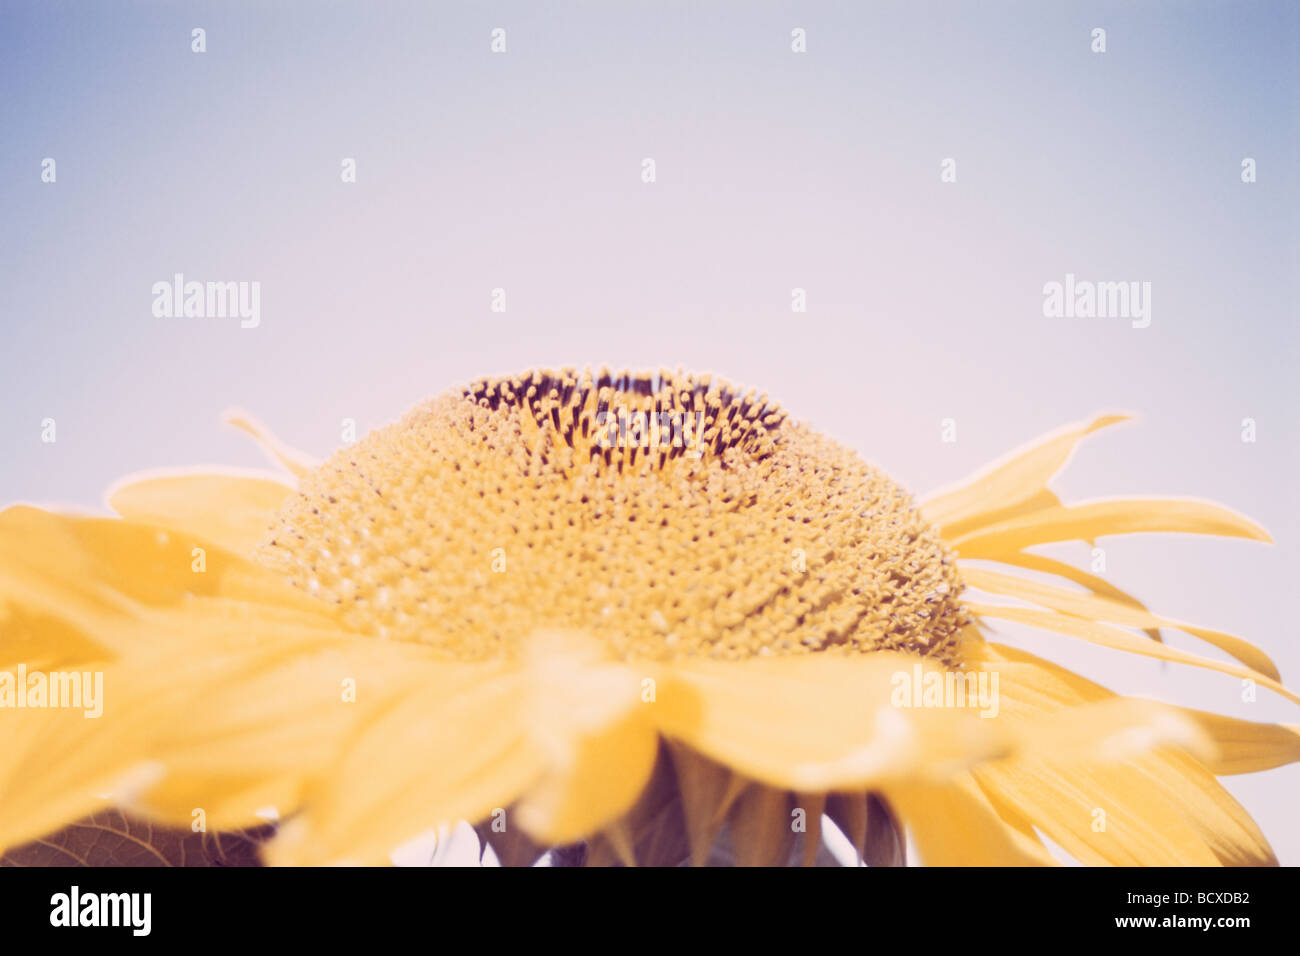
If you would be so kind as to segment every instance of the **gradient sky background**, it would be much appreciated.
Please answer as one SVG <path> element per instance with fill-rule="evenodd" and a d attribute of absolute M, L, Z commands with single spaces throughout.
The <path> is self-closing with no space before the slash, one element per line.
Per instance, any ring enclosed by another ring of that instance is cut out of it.
<path fill-rule="evenodd" d="M 1296 624 L 1283 602 L 1300 576 L 1296 383 L 1298 5 L 1290 3 L 307 3 L 4 3 L 0 12 L 0 499 L 98 508 L 103 488 L 128 471 L 183 464 L 262 465 L 258 450 L 219 422 L 228 406 L 250 408 L 290 443 L 323 455 L 338 447 L 344 417 L 364 430 L 393 419 L 421 398 L 479 375 L 545 365 L 688 366 L 759 386 L 920 493 L 953 481 L 1037 434 L 1108 408 L 1137 412 L 1141 420 L 1090 439 L 1056 487 L 1065 498 L 1158 493 L 1211 497 L 1251 515 L 1274 533 L 1276 545 L 1159 535 L 1106 541 L 1109 577 L 1167 615 L 1251 637 L 1274 656 L 1291 686 L 1300 685 Z M 1114 687 L 1248 718 L 1297 722 L 1296 708 L 1267 694 L 1246 705 L 1234 678 L 1131 658 L 1008 627 L 1004 634 Z M 193 279 L 261 282 L 261 327 L 244 331 L 234 319 L 155 319 L 151 286 L 179 272 Z M 1042 286 L 1069 273 L 1083 279 L 1152 282 L 1152 321 L 1044 318 Z M 1285 864 L 1300 863 L 1294 808 L 1300 766 L 1225 781 L 1259 821 Z M 358 183 L 340 182 L 341 158 L 357 158 Z M 791 314 L 791 288 L 807 289 L 808 313 Z M 506 28 L 508 53 L 489 52 L 492 28 Z M 790 52 L 792 28 L 808 30 L 808 53 Z M 191 28 L 207 29 L 207 53 L 190 52 Z M 489 311 L 492 288 L 507 289 L 507 313 Z M 958 182 L 939 182 L 943 158 L 957 159 Z M 1090 52 L 1092 28 L 1107 29 L 1107 53 Z M 57 183 L 40 182 L 42 158 L 57 159 Z M 1242 158 L 1257 160 L 1258 183 L 1241 183 Z M 641 182 L 641 158 L 656 159 L 658 182 Z M 1242 443 L 1241 419 L 1257 420 L 1258 441 Z M 57 420 L 57 443 L 40 442 L 44 418 Z M 942 419 L 956 419 L 958 441 L 941 442 Z"/>

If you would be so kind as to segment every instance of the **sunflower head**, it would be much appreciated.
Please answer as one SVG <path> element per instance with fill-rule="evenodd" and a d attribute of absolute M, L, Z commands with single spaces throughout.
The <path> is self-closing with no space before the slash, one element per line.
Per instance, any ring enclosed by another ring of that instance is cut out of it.
<path fill-rule="evenodd" d="M 122 519 L 79 518 L 17 507 L 0 513 L 0 640 L 22 666 L 103 666 L 110 700 L 100 720 L 60 720 L 30 708 L 4 712 L 0 848 L 39 837 L 102 808 L 105 794 L 132 814 L 186 828 L 197 805 L 217 832 L 262 825 L 271 806 L 282 821 L 266 854 L 272 863 L 379 862 L 424 830 L 462 820 L 475 823 L 503 860 L 530 861 L 545 847 L 585 842 L 588 862 L 703 863 L 724 846 L 738 864 L 815 859 L 824 817 L 871 863 L 902 863 L 905 827 L 926 863 L 1052 863 L 1038 830 L 1083 863 L 1273 863 L 1266 838 L 1214 778 L 1300 760 L 1298 730 L 1121 697 L 1037 656 L 984 639 L 983 621 L 1008 621 L 1133 654 L 1223 672 L 1298 701 L 1266 653 L 1239 637 L 1161 617 L 1106 578 L 1030 549 L 1137 532 L 1212 534 L 1267 541 L 1264 529 L 1225 507 L 1190 499 L 1124 498 L 1065 504 L 1047 487 L 1082 438 L 1123 418 L 1107 414 L 1050 435 L 921 505 L 852 451 L 790 419 L 766 398 L 703 375 L 559 372 L 482 380 L 434 399 L 318 466 L 267 440 L 294 480 L 191 472 L 126 481 L 109 498 Z M 1175 629 L 1222 652 L 1211 658 L 1159 639 Z M 72 755 L 56 775 L 26 773 L 54 752 Z M 947 688 L 977 687 L 977 709 Z M 16 686 L 0 668 L 0 707 Z M 897 694 L 899 677 L 925 693 Z"/>
<path fill-rule="evenodd" d="M 952 661 L 965 617 L 953 561 L 908 494 L 849 449 L 790 420 L 776 404 L 715 378 L 678 373 L 598 375 L 567 370 L 482 380 L 434 399 L 327 460 L 280 510 L 262 555 L 301 587 L 339 606 L 352 628 L 381 637 L 427 643 L 453 659 L 513 656 L 526 636 L 546 627 L 598 633 L 617 657 L 662 659 L 690 656 L 730 659 L 815 652 L 859 653 L 894 649 Z"/>

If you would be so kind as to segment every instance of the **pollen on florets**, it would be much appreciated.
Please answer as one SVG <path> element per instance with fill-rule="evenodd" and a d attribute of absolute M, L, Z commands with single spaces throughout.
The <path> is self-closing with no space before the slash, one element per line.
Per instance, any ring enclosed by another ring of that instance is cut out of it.
<path fill-rule="evenodd" d="M 543 627 L 582 629 L 602 637 L 618 656 L 662 659 L 688 655 L 730 659 L 773 654 L 901 650 L 951 661 L 967 617 L 958 600 L 961 584 L 951 558 L 908 494 L 850 450 L 794 422 L 770 400 L 713 378 L 682 373 L 619 374 L 564 371 L 482 380 L 435 398 L 335 455 L 306 479 L 276 518 L 260 557 L 312 594 L 337 604 L 347 625 L 374 636 L 426 643 L 457 660 L 510 656 L 526 636 Z"/>

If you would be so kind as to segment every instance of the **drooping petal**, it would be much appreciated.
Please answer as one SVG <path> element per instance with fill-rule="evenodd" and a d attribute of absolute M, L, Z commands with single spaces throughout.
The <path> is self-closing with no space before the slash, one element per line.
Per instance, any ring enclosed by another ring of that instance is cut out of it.
<path fill-rule="evenodd" d="M 775 787 L 808 792 L 864 788 L 883 779 L 914 774 L 941 775 L 1003 750 L 1005 744 L 991 726 L 968 709 L 895 706 L 891 700 L 896 689 L 924 673 L 942 672 L 939 666 L 912 656 L 884 652 L 860 657 L 821 654 L 727 662 L 685 661 L 661 668 L 654 714 L 662 733 L 751 778 Z"/>
<path fill-rule="evenodd" d="M 990 642 L 982 642 L 967 649 L 972 662 L 1001 675 L 1000 698 L 1002 713 L 1027 724 L 1039 726 L 1043 714 L 1055 712 L 1064 714 L 1077 713 L 1080 707 L 1114 698 L 1112 692 L 1059 665 L 1020 649 Z M 1215 751 L 1201 758 L 1215 774 L 1245 773 L 1269 769 L 1300 760 L 1300 727 L 1253 722 L 1197 710 L 1161 705 L 1199 727 Z"/>
<path fill-rule="evenodd" d="M 1042 844 L 1003 819 L 968 773 L 943 783 L 929 783 L 921 781 L 898 782 L 885 787 L 883 792 L 912 834 L 923 863 L 928 866 L 1052 866 L 1055 862 Z"/>
<path fill-rule="evenodd" d="M 607 658 L 604 645 L 582 635 L 548 632 L 532 636 L 518 661 L 444 664 L 363 728 L 334 769 L 308 792 L 305 812 L 288 826 L 268 850 L 276 863 L 383 862 L 393 847 L 432 827 L 460 820 L 477 821 L 514 804 L 505 826 L 520 826 L 540 843 L 562 843 L 612 828 L 637 799 L 654 766 L 658 738 L 640 696 L 639 676 Z"/>
<path fill-rule="evenodd" d="M 585 635 L 559 632 L 534 635 L 529 642 L 529 718 L 533 738 L 545 754 L 548 770 L 524 795 L 516 810 L 521 825 L 540 842 L 556 845 L 572 842 L 592 834 L 630 809 L 650 779 L 658 751 L 658 733 L 650 714 L 651 704 L 642 699 L 640 678 L 631 669 L 604 658 L 605 647 Z"/>
<path fill-rule="evenodd" d="M 1028 625 L 1060 634 L 1083 639 L 1099 645 L 1140 655 L 1217 671 L 1245 679 L 1253 680 L 1294 702 L 1300 703 L 1300 696 L 1288 689 L 1276 680 L 1248 667 L 1203 657 L 1166 645 L 1145 640 L 1117 628 L 1057 612 L 979 604 L 968 601 L 969 609 L 982 617 L 1006 620 Z"/>
<path fill-rule="evenodd" d="M 962 567 L 962 576 L 967 584 L 984 591 L 1032 602 L 1057 611 L 1094 621 L 1107 622 L 1146 629 L 1161 628 L 1177 629 L 1206 641 L 1226 652 L 1247 666 L 1277 681 L 1280 675 L 1274 662 L 1261 650 L 1251 643 L 1232 635 L 1163 618 L 1104 597 L 1080 594 L 1029 580 L 973 567 Z"/>
<path fill-rule="evenodd" d="M 0 817 L 0 850 L 24 844 L 102 809 L 108 804 L 103 795 L 113 791 L 129 790 L 150 782 L 153 775 L 146 766 L 142 779 L 134 761 L 124 761 L 121 754 L 100 745 L 102 724 L 87 718 L 82 710 L 69 708 L 9 709 L 2 711 L 3 744 L 0 748 L 0 804 L 5 808 Z"/>
<path fill-rule="evenodd" d="M 175 529 L 212 542 L 238 554 L 249 555 L 261 542 L 271 524 L 273 514 L 294 490 L 282 481 L 259 476 L 196 472 L 135 476 L 118 483 L 107 495 L 109 505 L 122 517 L 132 521 Z"/>
<path fill-rule="evenodd" d="M 1135 767 L 1173 800 L 1223 866 L 1276 866 L 1277 860 L 1265 836 L 1245 808 L 1219 783 L 1210 769 L 1186 753 L 1174 751 L 1158 751 L 1137 760 Z"/>
<path fill-rule="evenodd" d="M 214 634 L 202 656 L 188 654 L 162 668 L 165 686 L 129 691 L 151 703 L 140 719 L 154 726 L 149 751 L 168 771 L 156 785 L 139 794 L 135 808 L 170 822 L 185 823 L 193 807 L 206 807 L 210 826 L 245 826 L 270 805 L 283 817 L 301 805 L 308 786 L 333 765 L 347 742 L 374 717 L 404 696 L 421 693 L 425 685 L 436 685 L 445 667 L 419 646 L 389 644 L 358 636 L 326 641 L 277 629 L 273 635 L 226 637 Z M 273 800 L 267 793 L 272 787 L 279 791 Z"/>
<path fill-rule="evenodd" d="M 653 775 L 634 805 L 617 823 L 627 844 L 621 849 L 614 847 L 603 833 L 588 841 L 587 866 L 607 866 L 623 862 L 626 854 L 639 866 L 664 867 L 681 865 L 691 858 L 691 847 L 675 765 L 665 748 L 661 747 Z"/>
<path fill-rule="evenodd" d="M 1177 802 L 1154 788 L 1144 774 L 1131 765 L 1109 764 L 1092 769 L 1073 762 L 1059 766 L 1042 760 L 1022 760 L 991 763 L 976 769 L 975 775 L 985 787 L 992 789 L 1066 851 L 1086 864 L 1217 866 L 1217 857 L 1185 817 Z"/>
<path fill-rule="evenodd" d="M 1198 724 L 1214 743 L 1217 753 L 1205 763 L 1214 775 L 1227 775 L 1257 772 L 1300 761 L 1300 726 L 1260 723 L 1238 719 L 1203 711 L 1184 709 L 1181 713 Z"/>
<path fill-rule="evenodd" d="M 1093 765 L 1014 759 L 989 763 L 973 771 L 982 784 L 995 790 L 1074 857 L 1087 864 L 1139 865 L 1270 865 L 1275 863 L 1271 848 L 1249 816 L 1203 766 L 1180 753 L 1155 753 L 1121 764 Z"/>
<path fill-rule="evenodd" d="M 1247 814 L 1197 759 L 1177 750 L 1162 748 L 1129 755 L 1125 761 L 1086 759 L 1087 753 L 1064 751 L 1059 758 L 1024 752 L 979 766 L 971 772 L 996 804 L 1005 800 L 1004 818 L 1018 813 L 1083 862 L 1128 865 L 1204 865 L 1272 862 L 1271 850 Z M 1065 719 L 1113 698 L 1111 692 L 1067 669 L 1019 649 L 987 643 L 968 648 L 968 655 L 1002 675 L 1001 713 L 1013 721 L 1041 725 L 1045 715 L 1058 714 Z M 1264 724 L 1255 735 L 1242 723 L 1167 707 L 1196 724 L 1228 760 L 1235 753 L 1270 767 L 1294 758 L 1294 743 Z M 1248 734 L 1255 740 L 1253 755 L 1244 743 Z"/>
<path fill-rule="evenodd" d="M 59 708 L 5 710 L 0 741 L 0 789 L 6 810 L 0 823 L 0 846 L 24 842 L 70 822 L 104 802 L 174 825 L 190 826 L 199 810 L 210 829 L 232 829 L 264 823 L 269 807 L 286 814 L 296 808 L 305 782 L 329 765 L 355 721 L 386 695 L 393 681 L 414 679 L 422 656 L 419 647 L 376 652 L 375 642 L 348 636 L 326 636 L 315 630 L 247 627 L 219 628 L 211 622 L 195 621 L 196 643 L 161 646 L 147 657 L 136 651 L 114 664 L 93 664 L 82 674 L 96 678 L 94 710 Z M 344 680 L 357 681 L 360 704 L 348 700 L 342 690 Z"/>
<path fill-rule="evenodd" d="M 1272 541 L 1266 531 L 1242 515 L 1216 504 L 1193 499 L 1150 498 L 1101 500 L 1076 505 L 1048 507 L 1025 515 L 973 530 L 948 541 L 965 558 L 996 558 L 1036 545 L 1069 540 L 1091 541 L 1102 536 L 1151 532 L 1191 533 Z"/>
<path fill-rule="evenodd" d="M 1133 607 L 1139 610 L 1147 610 L 1146 605 L 1133 596 L 1105 579 L 1089 573 L 1066 562 L 1029 552 L 1017 552 L 998 556 L 997 562 L 1064 578 L 1086 588 L 1093 593 Z M 1161 641 L 1162 637 L 1158 629 L 1146 629 L 1146 633 L 1154 640 Z"/>
<path fill-rule="evenodd" d="M 525 703 L 529 687 L 523 671 L 493 663 L 446 664 L 417 691 L 406 694 L 362 728 L 337 762 L 306 792 L 304 812 L 287 823 L 266 850 L 272 864 L 311 865 L 350 863 L 364 865 L 386 863 L 393 848 L 435 826 L 461 820 L 477 821 L 511 805 L 545 771 L 544 757 L 529 736 Z"/>
<path fill-rule="evenodd" d="M 1005 520 L 1014 514 L 1060 503 L 1046 489 L 1047 482 L 1063 468 L 1080 440 L 1096 430 L 1131 418 L 1126 415 L 1102 415 L 1088 422 L 1071 426 L 1032 442 L 964 481 L 955 489 L 928 496 L 922 503 L 923 512 L 931 522 L 940 528 L 945 538 L 950 540 L 973 528 Z"/>
<path fill-rule="evenodd" d="M 974 665 L 990 671 L 996 671 L 1001 677 L 1001 712 L 1032 722 L 1041 714 L 1113 697 L 1113 692 L 1051 661 L 1015 647 L 981 639 L 968 641 L 963 647 L 964 656 Z"/>
<path fill-rule="evenodd" d="M 1135 698 L 1113 696 L 1102 700 L 1078 704 L 1068 709 L 1037 715 L 1034 720 L 1016 728 L 1017 755 L 1050 756 L 1057 759 L 1096 760 L 1103 762 L 1120 762 L 1164 746 L 1178 746 L 1201 757 L 1213 756 L 1214 751 L 1211 741 L 1196 722 L 1188 718 L 1178 709 L 1158 702 Z"/>
<path fill-rule="evenodd" d="M 1149 700 L 1120 696 L 1038 659 L 984 641 L 969 641 L 965 648 L 968 668 L 986 671 L 994 705 L 989 710 L 1003 725 L 1004 734 L 1014 742 L 1014 757 L 1117 763 L 1163 748 L 1178 747 L 1204 758 L 1214 755 L 1214 744 L 1199 722 L 1176 707 Z"/>

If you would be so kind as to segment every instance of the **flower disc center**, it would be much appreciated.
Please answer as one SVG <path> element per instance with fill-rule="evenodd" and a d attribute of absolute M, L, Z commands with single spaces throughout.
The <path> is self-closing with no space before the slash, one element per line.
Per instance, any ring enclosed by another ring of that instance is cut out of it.
<path fill-rule="evenodd" d="M 350 627 L 381 637 L 423 642 L 458 660 L 510 656 L 525 636 L 543 627 L 582 629 L 603 637 L 618 656 L 662 659 L 685 655 L 732 659 L 771 654 L 899 650 L 951 660 L 967 616 L 956 598 L 962 586 L 950 557 L 907 493 L 848 449 L 788 419 L 778 406 L 712 378 L 686 374 L 596 375 L 568 370 L 481 381 L 431 400 L 331 457 L 280 511 L 260 556 L 309 592 L 337 604 Z"/>

